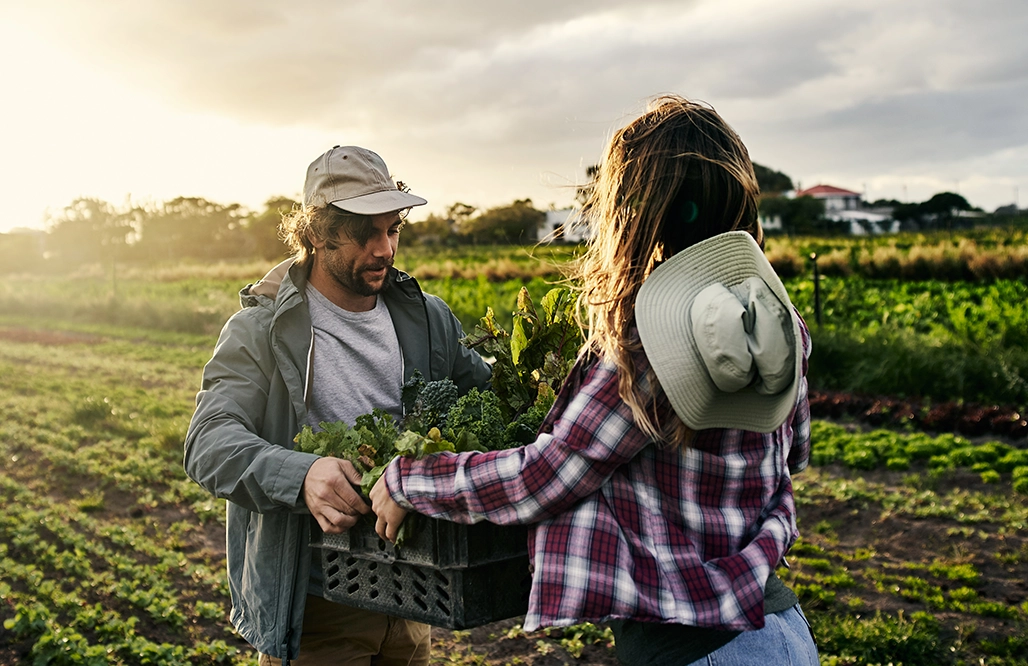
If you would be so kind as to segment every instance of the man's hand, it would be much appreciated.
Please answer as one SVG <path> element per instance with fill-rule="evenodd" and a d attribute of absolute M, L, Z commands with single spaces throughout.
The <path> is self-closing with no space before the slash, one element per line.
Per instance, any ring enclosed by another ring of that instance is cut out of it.
<path fill-rule="evenodd" d="M 303 498 L 310 512 L 316 519 L 324 532 L 338 534 L 355 525 L 360 515 L 368 512 L 370 508 L 351 484 L 359 486 L 362 476 L 349 461 L 331 457 L 321 457 L 308 470 L 303 485 Z"/>
<path fill-rule="evenodd" d="M 376 515 L 376 531 L 378 535 L 389 542 L 394 543 L 400 526 L 408 512 L 393 500 L 389 492 L 383 475 L 376 483 L 369 494 L 372 501 L 372 509 Z"/>

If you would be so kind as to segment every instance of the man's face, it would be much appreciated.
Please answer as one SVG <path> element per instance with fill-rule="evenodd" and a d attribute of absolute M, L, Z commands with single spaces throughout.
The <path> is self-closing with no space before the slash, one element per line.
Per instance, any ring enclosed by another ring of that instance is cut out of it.
<path fill-rule="evenodd" d="M 386 289 L 388 268 L 392 266 L 398 243 L 401 220 L 397 212 L 371 216 L 372 228 L 368 241 L 362 246 L 341 231 L 335 240 L 335 249 L 319 248 L 315 256 L 320 261 L 322 270 L 344 291 L 355 297 L 371 297 Z"/>

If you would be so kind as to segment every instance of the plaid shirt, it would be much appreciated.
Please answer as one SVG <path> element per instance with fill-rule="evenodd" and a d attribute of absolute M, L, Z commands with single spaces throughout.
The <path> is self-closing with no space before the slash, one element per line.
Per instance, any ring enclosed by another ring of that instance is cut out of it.
<path fill-rule="evenodd" d="M 535 442 L 524 447 L 487 453 L 437 454 L 418 461 L 397 457 L 384 476 L 393 499 L 406 509 L 464 524 L 486 520 L 500 524 L 532 524 L 528 543 L 534 570 L 525 630 L 618 618 L 738 630 L 758 629 L 764 626 L 763 599 L 766 580 L 798 536 L 791 475 L 806 467 L 811 447 L 806 371 L 810 348 L 809 331 L 800 319 L 804 361 L 800 391 L 794 411 L 778 430 L 768 434 L 726 429 L 699 430 L 689 447 L 657 446 L 634 424 L 630 408 L 619 398 L 615 366 L 602 362 L 578 364 L 566 381 Z M 634 357 L 638 377 L 644 378 L 650 365 L 642 351 Z M 658 397 L 658 415 L 671 413 L 663 391 Z"/>

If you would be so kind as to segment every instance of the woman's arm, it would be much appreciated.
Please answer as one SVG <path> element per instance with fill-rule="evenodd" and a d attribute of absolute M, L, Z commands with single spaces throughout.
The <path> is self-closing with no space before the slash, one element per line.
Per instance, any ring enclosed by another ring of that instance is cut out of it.
<path fill-rule="evenodd" d="M 411 510 L 460 523 L 472 523 L 484 520 L 500 524 L 533 523 L 560 513 L 594 492 L 622 465 L 629 461 L 651 441 L 634 426 L 630 409 L 620 399 L 615 367 L 596 363 L 587 373 L 577 392 L 553 424 L 552 432 L 542 432 L 534 443 L 513 449 L 483 453 L 437 454 L 416 461 L 399 457 L 391 463 L 372 496 L 374 510 L 386 524 L 379 533 L 389 534 L 394 527 L 389 518 L 402 520 L 403 515 L 396 509 Z"/>

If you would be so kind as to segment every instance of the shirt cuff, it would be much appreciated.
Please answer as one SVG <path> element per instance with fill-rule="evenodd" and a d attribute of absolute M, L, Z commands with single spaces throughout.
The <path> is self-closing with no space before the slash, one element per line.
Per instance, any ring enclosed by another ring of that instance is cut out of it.
<path fill-rule="evenodd" d="M 412 512 L 416 511 L 414 507 L 407 499 L 403 493 L 402 484 L 402 475 L 405 457 L 399 456 L 392 460 L 386 469 L 383 477 L 386 483 L 386 487 L 393 501 L 407 511 Z"/>

